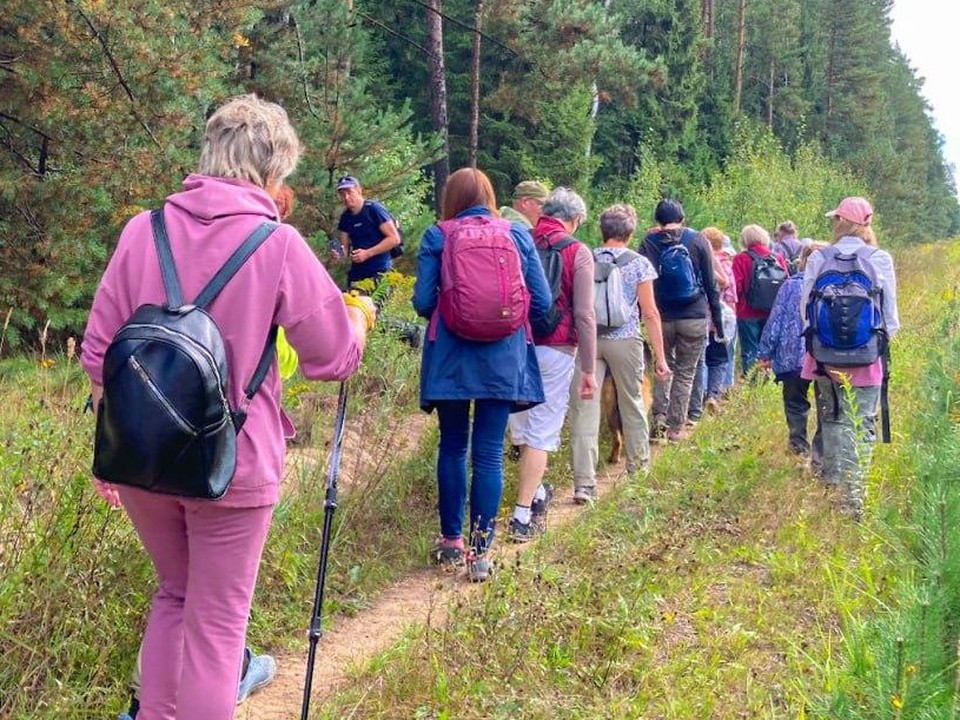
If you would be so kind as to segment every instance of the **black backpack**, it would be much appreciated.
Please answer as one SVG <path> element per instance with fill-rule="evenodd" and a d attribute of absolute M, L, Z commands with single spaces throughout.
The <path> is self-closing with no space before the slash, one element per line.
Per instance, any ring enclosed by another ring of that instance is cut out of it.
<path fill-rule="evenodd" d="M 542 248 L 537 246 L 537 251 L 551 294 L 551 305 L 549 311 L 539 320 L 531 322 L 531 328 L 534 335 L 541 338 L 547 337 L 553 333 L 559 325 L 563 317 L 563 310 L 559 305 L 562 285 L 563 263 L 562 250 L 575 242 L 574 238 L 567 236 Z"/>
<path fill-rule="evenodd" d="M 758 311 L 769 312 L 772 308 L 778 292 L 788 277 L 788 273 L 777 262 L 777 258 L 772 252 L 764 257 L 752 250 L 746 250 L 752 261 L 752 267 L 746 294 L 746 304 L 751 308 Z"/>
<path fill-rule="evenodd" d="M 227 356 L 221 331 L 205 309 L 242 265 L 278 226 L 265 221 L 242 243 L 191 304 L 185 305 L 161 210 L 151 212 L 153 233 L 167 297 L 167 305 L 142 304 L 116 333 L 105 353 L 103 369 L 103 394 L 97 414 L 93 475 L 102 481 L 185 497 L 215 499 L 225 494 L 236 468 L 236 438 L 246 418 L 245 410 L 232 410 L 229 405 Z M 254 375 L 245 390 L 247 405 L 262 384 L 275 356 L 276 330 L 273 326 Z"/>

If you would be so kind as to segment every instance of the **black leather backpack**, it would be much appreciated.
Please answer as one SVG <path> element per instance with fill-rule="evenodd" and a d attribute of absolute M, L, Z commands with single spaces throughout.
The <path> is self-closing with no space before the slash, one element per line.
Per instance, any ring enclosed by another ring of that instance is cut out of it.
<path fill-rule="evenodd" d="M 94 476 L 106 482 L 143 488 L 151 491 L 189 497 L 215 499 L 224 495 L 234 475 L 236 464 L 236 438 L 247 416 L 243 410 L 231 410 L 228 399 L 229 376 L 226 351 L 220 330 L 205 309 L 236 272 L 277 227 L 277 223 L 263 222 L 240 246 L 204 288 L 193 303 L 185 305 L 161 210 L 154 210 L 150 216 L 167 298 L 166 305 L 143 304 L 118 330 L 106 351 L 103 369 L 103 396 L 98 407 L 93 466 Z M 258 366 L 244 393 L 248 404 L 263 382 L 275 355 L 276 327 L 272 327 Z"/>

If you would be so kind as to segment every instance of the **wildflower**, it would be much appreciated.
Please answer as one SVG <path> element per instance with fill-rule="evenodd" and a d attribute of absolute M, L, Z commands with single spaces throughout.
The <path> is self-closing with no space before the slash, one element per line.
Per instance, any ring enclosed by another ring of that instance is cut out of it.
<path fill-rule="evenodd" d="M 912 676 L 916 674 L 918 667 L 914 664 L 908 664 L 905 669 L 905 671 L 908 676 Z"/>
<path fill-rule="evenodd" d="M 240 33 L 239 32 L 235 32 L 232 37 L 233 45 L 237 49 L 250 47 L 251 43 L 250 40 Z"/>
<path fill-rule="evenodd" d="M 891 705 L 898 710 L 903 707 L 903 700 L 899 694 L 893 694 L 890 698 Z"/>

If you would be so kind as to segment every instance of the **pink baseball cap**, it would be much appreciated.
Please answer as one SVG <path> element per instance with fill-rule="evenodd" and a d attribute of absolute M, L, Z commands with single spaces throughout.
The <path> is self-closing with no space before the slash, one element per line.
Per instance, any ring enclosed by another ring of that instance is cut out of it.
<path fill-rule="evenodd" d="M 871 221 L 873 213 L 873 209 L 870 203 L 865 198 L 859 197 L 847 197 L 841 201 L 837 208 L 825 214 L 828 217 L 839 217 L 861 225 L 869 225 Z"/>

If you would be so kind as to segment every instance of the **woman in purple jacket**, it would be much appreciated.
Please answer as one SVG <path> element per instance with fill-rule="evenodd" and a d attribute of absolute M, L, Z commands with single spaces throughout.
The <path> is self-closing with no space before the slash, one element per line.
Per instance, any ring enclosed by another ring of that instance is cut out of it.
<path fill-rule="evenodd" d="M 123 505 L 155 566 L 159 579 L 143 641 L 140 720 L 187 718 L 230 720 L 235 709 L 247 621 L 262 550 L 279 490 L 285 448 L 279 403 L 280 381 L 275 362 L 247 408 L 247 420 L 237 438 L 236 472 L 225 495 L 216 501 L 190 499 L 94 481 L 98 493 L 114 506 Z M 254 373 L 271 326 L 284 326 L 289 343 L 297 350 L 303 375 L 316 380 L 343 380 L 357 370 L 375 313 L 371 303 L 352 298 L 349 305 L 305 241 L 291 225 L 279 225 L 206 309 L 221 331 L 229 358 L 230 406 L 239 407 L 244 385 Z M 283 108 L 249 95 L 232 99 L 209 118 L 203 140 L 198 173 L 186 177 L 182 191 L 169 196 L 162 208 L 184 297 L 193 298 L 258 224 L 278 217 L 275 197 L 300 157 L 300 144 Z M 91 381 L 95 407 L 102 394 L 104 353 L 117 330 L 140 304 L 164 304 L 166 296 L 147 211 L 128 221 L 97 290 L 83 340 L 82 363 Z"/>

